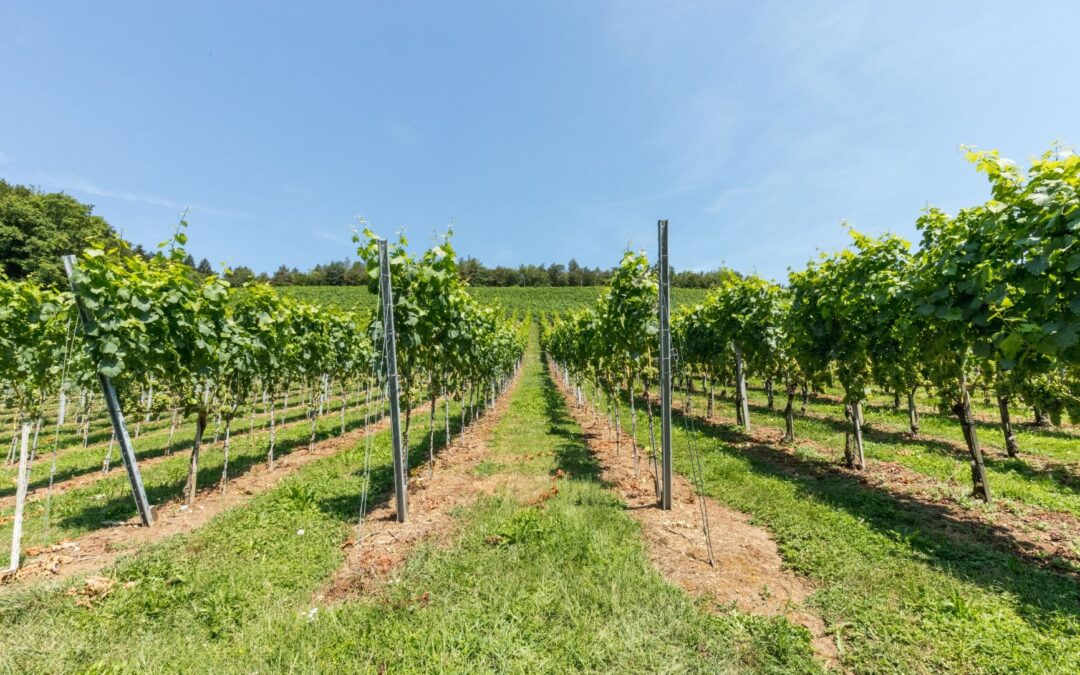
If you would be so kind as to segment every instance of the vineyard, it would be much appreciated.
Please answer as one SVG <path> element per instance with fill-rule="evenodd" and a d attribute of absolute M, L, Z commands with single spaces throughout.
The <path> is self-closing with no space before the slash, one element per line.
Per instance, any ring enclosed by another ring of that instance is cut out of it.
<path fill-rule="evenodd" d="M 713 290 L 671 289 L 666 268 L 642 251 L 627 250 L 606 288 L 472 288 L 462 278 L 450 234 L 419 254 L 365 229 L 354 242 L 370 278 L 368 287 L 284 287 L 191 274 L 184 223 L 151 257 L 135 255 L 123 245 L 88 248 L 67 260 L 68 289 L 0 278 L 0 380 L 4 393 L 0 538 L 12 543 L 0 596 L 0 672 L 246 671 L 721 672 L 1078 672 L 1080 660 L 1080 157 L 1056 148 L 1023 171 L 988 151 L 968 158 L 990 180 L 990 199 L 952 215 L 929 208 L 919 220 L 919 247 L 891 234 L 871 238 L 852 229 L 849 248 L 821 255 L 780 282 L 734 274 Z M 661 221 L 661 259 L 666 259 L 667 221 Z"/>
<path fill-rule="evenodd" d="M 604 290 L 599 287 L 469 287 L 468 291 L 481 305 L 499 308 L 510 314 L 551 317 L 570 311 L 588 307 L 598 299 Z M 349 310 L 373 310 L 378 304 L 378 295 L 363 287 L 319 287 L 287 286 L 279 289 L 282 294 L 307 303 Z M 675 288 L 673 292 L 673 305 L 693 304 L 703 301 L 707 294 L 707 289 Z"/>

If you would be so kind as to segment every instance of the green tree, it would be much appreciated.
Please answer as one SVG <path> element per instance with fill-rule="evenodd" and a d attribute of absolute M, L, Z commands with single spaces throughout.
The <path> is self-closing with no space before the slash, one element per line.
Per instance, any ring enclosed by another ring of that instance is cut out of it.
<path fill-rule="evenodd" d="M 55 288 L 66 288 L 67 281 L 61 260 L 62 256 L 78 252 L 93 244 L 114 247 L 120 240 L 111 226 L 102 218 L 92 213 L 93 207 L 82 203 L 63 193 L 45 193 L 30 187 L 14 185 L 0 179 L 0 267 L 9 278 L 15 280 L 35 277 L 43 285 Z"/>

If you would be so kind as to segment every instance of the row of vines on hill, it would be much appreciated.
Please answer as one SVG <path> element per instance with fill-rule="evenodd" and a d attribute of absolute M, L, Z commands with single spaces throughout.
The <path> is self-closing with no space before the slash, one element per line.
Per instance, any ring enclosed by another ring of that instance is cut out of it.
<path fill-rule="evenodd" d="M 652 426 L 651 401 L 648 397 L 649 383 L 656 378 L 656 353 L 658 283 L 644 253 L 627 252 L 613 275 L 605 292 L 601 294 L 595 305 L 560 318 L 543 332 L 543 348 L 562 369 L 565 383 L 569 385 L 572 374 L 579 403 L 584 401 L 582 386 L 591 383 L 608 404 L 615 425 L 617 449 L 621 441 L 621 402 L 625 397 L 631 407 L 631 447 L 636 471 L 639 461 L 637 442 L 637 387 L 640 382 L 649 410 L 650 434 L 656 436 Z M 654 451 L 650 458 L 655 467 L 656 456 Z"/>
<path fill-rule="evenodd" d="M 429 410 L 429 471 L 433 464 L 435 416 L 438 396 L 450 394 L 473 407 L 478 400 L 494 404 L 495 396 L 517 366 L 525 349 L 527 322 L 508 320 L 500 309 L 482 305 L 473 298 L 460 274 L 449 233 L 420 257 L 409 254 L 405 237 L 390 245 L 388 254 L 394 299 L 394 323 L 398 347 L 398 365 L 405 416 L 402 445 L 408 447 L 413 405 L 426 391 Z M 378 290 L 378 240 L 372 231 L 366 229 L 357 239 L 360 244 L 358 254 L 369 270 L 371 292 Z M 374 340 L 382 341 L 382 318 L 376 314 L 370 323 L 369 333 Z M 446 428 L 449 435 L 449 419 L 447 413 Z"/>
<path fill-rule="evenodd" d="M 86 250 L 74 268 L 74 286 L 89 318 L 83 323 L 75 309 L 74 294 L 40 287 L 31 282 L 0 279 L 0 386 L 20 428 L 39 428 L 46 414 L 55 414 L 62 425 L 67 400 L 77 396 L 80 416 L 88 412 L 99 372 L 111 378 L 126 414 L 144 418 L 171 413 L 173 430 L 178 418 L 193 417 L 196 425 L 184 495 L 189 505 L 196 498 L 199 455 L 212 418 L 223 429 L 225 461 L 220 487 L 226 487 L 231 426 L 247 412 L 253 429 L 257 405 L 269 406 L 267 463 L 273 469 L 277 406 L 287 409 L 289 392 L 300 390 L 311 426 L 309 445 L 314 443 L 317 417 L 330 409 L 332 393 L 339 393 L 342 432 L 351 391 L 370 404 L 372 390 L 384 387 L 383 326 L 378 312 L 354 312 L 304 303 L 282 295 L 263 283 L 232 287 L 222 275 L 196 276 L 184 265 L 186 237 L 181 227 L 149 260 L 120 248 Z M 471 405 L 491 399 L 515 368 L 524 349 L 523 323 L 504 318 L 502 312 L 477 305 L 461 283 L 448 240 L 417 258 L 408 255 L 403 239 L 393 249 L 392 268 L 407 437 L 413 402 L 426 399 L 430 405 L 433 449 L 436 398 L 447 396 L 447 433 L 449 437 L 449 399 L 456 398 Z M 369 232 L 359 248 L 362 256 L 371 257 L 375 240 Z M 378 262 L 367 267 L 377 287 Z"/>
<path fill-rule="evenodd" d="M 763 380 L 771 401 L 775 385 L 786 394 L 786 441 L 794 440 L 794 403 L 801 391 L 804 403 L 808 390 L 837 382 L 843 390 L 843 408 L 850 425 L 845 460 L 850 467 L 863 468 L 863 405 L 873 384 L 907 398 L 911 434 L 920 432 L 914 390 L 929 387 L 945 410 L 958 418 L 970 454 L 975 495 L 990 500 L 970 399 L 972 388 L 979 384 L 996 394 L 1008 453 L 1019 452 L 1009 416 L 1009 402 L 1021 401 L 1035 409 L 1037 419 L 1080 418 L 1080 156 L 1058 148 L 1035 160 L 1026 174 L 994 152 L 968 152 L 968 159 L 990 178 L 991 200 L 953 215 L 929 208 L 916 223 L 923 239 L 917 251 L 896 235 L 869 237 L 852 230 L 853 247 L 810 262 L 804 269 L 791 271 L 786 287 L 752 276 L 727 279 L 702 302 L 673 316 L 673 345 L 688 389 L 699 376 L 713 406 L 713 383 L 734 383 L 737 424 L 751 428 L 745 381 L 752 376 Z M 645 394 L 656 371 L 655 278 L 641 254 L 627 254 L 621 269 L 595 307 L 560 318 L 546 333 L 545 345 L 552 357 L 581 380 L 594 382 L 617 401 L 620 390 L 635 398 L 634 382 L 640 382 Z"/>

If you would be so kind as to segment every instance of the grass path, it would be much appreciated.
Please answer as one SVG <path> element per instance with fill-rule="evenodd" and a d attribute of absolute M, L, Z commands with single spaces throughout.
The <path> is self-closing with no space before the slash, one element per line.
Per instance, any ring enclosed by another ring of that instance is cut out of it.
<path fill-rule="evenodd" d="M 1019 447 L 1021 459 L 1034 456 L 1065 463 L 1080 461 L 1080 432 L 1074 427 L 1035 427 L 1017 414 L 1023 412 L 1014 405 L 1012 411 L 1012 423 Z M 931 438 L 949 441 L 965 448 L 962 430 L 955 416 L 942 414 L 924 398 L 920 410 L 920 433 Z M 888 432 L 907 432 L 909 427 L 906 403 L 897 410 L 877 396 L 872 403 L 864 404 L 864 418 L 867 423 Z M 990 412 L 984 409 L 975 422 L 981 445 L 992 455 L 1007 456 L 997 411 Z M 842 416 L 842 405 L 836 400 L 812 396 L 809 401 L 808 410 L 832 417 Z M 752 388 L 749 392 L 750 402 L 765 408 L 768 396 L 759 388 Z M 782 408 L 785 398 L 778 394 L 775 403 Z"/>
<path fill-rule="evenodd" d="M 476 480 L 502 479 L 504 489 L 459 512 L 454 542 L 448 547 L 432 542 L 422 547 L 372 596 L 319 607 L 313 616 L 297 612 L 259 628 L 277 636 L 258 656 L 258 667 L 276 671 L 307 671 L 335 663 L 347 669 L 407 672 L 811 672 L 817 669 L 811 655 L 808 633 L 780 618 L 764 618 L 733 611 L 713 614 L 661 578 L 647 561 L 638 524 L 626 514 L 624 505 L 599 479 L 600 469 L 537 357 L 535 345 L 528 355 L 522 382 L 491 434 L 486 459 L 475 467 Z"/>
<path fill-rule="evenodd" d="M 93 481 L 102 475 L 103 460 L 108 451 L 111 427 L 107 419 L 94 421 L 105 426 L 94 431 L 90 436 L 91 443 L 85 448 L 81 446 L 81 436 L 63 434 L 59 437 L 55 481 L 57 486 L 73 480 Z M 139 438 L 134 435 L 135 424 L 128 420 L 136 457 L 140 463 L 151 463 L 169 456 L 169 441 L 170 415 L 144 425 Z M 30 468 L 28 484 L 31 496 L 47 487 L 51 466 L 54 428 L 44 425 L 40 437 L 37 457 Z M 254 439 L 249 440 L 250 418 L 246 411 L 234 420 L 232 426 L 232 442 L 267 442 L 269 413 L 260 409 L 255 416 Z M 277 429 L 306 422 L 308 409 L 299 392 L 295 390 L 292 403 L 286 411 L 279 407 L 275 411 Z M 195 426 L 194 420 L 190 416 L 178 422 L 172 442 L 171 454 L 189 451 L 193 442 Z M 0 466 L 0 503 L 7 505 L 13 502 L 15 491 L 14 479 L 17 471 L 16 465 Z M 349 395 L 346 421 L 355 421 L 364 403 L 364 397 Z M 112 468 L 122 470 L 123 466 L 118 446 L 114 445 L 112 449 Z M 339 414 L 341 398 L 334 398 L 324 417 L 331 418 Z M 213 420 L 204 437 L 208 448 L 215 435 Z"/>
<path fill-rule="evenodd" d="M 96 597 L 80 580 L 62 585 L 44 583 L 0 590 L 0 672 L 195 672 L 252 671 L 234 660 L 252 648 L 238 638 L 246 628 L 260 625 L 270 618 L 293 614 L 342 562 L 342 547 L 358 514 L 364 444 L 362 440 L 344 452 L 309 463 L 270 490 L 256 496 L 243 505 L 220 514 L 199 530 L 143 549 L 104 572 L 107 592 Z M 385 500 L 392 481 L 388 431 L 373 436 L 372 481 L 377 500 Z M 410 449 L 411 464 L 420 465 L 427 454 L 427 438 L 415 433 Z M 451 422 L 456 434 L 457 410 L 451 407 Z M 440 448 L 444 439 L 440 430 L 435 435 Z M 257 632 L 262 640 L 272 640 L 272 635 Z M 211 666 L 213 656 L 226 666 Z"/>
<path fill-rule="evenodd" d="M 498 478 L 504 487 L 450 511 L 450 534 L 421 544 L 381 582 L 335 603 L 319 599 L 346 559 L 347 542 L 355 533 L 363 445 L 311 462 L 268 491 L 190 533 L 141 550 L 105 572 L 97 596 L 80 583 L 0 590 L 0 672 L 483 672 L 815 672 L 809 632 L 780 617 L 755 616 L 731 608 L 713 612 L 661 578 L 649 562 L 640 526 L 601 478 L 601 469 L 539 360 L 534 335 L 519 385 L 490 432 L 485 455 L 471 470 L 478 480 Z M 734 443 L 724 429 L 676 423 L 675 433 L 676 470 L 689 474 L 688 442 L 701 448 L 706 490 L 715 500 L 744 513 L 773 534 L 786 565 L 813 580 L 816 590 L 807 600 L 825 620 L 844 668 L 858 672 L 1077 672 L 1080 668 L 1080 579 L 1043 569 L 992 545 L 994 533 L 952 523 L 948 513 L 824 469 L 822 462 L 760 443 Z M 391 479 L 387 433 L 376 435 L 372 479 L 385 500 Z M 427 438 L 417 433 L 410 451 L 412 467 L 423 467 Z M 647 444 L 646 424 L 640 424 L 641 442 Z"/>
<path fill-rule="evenodd" d="M 116 470 L 98 480 L 89 481 L 53 494 L 50 510 L 50 528 L 45 531 L 45 514 L 46 502 L 43 495 L 28 501 L 25 514 L 23 548 L 46 546 L 128 521 L 137 514 L 126 473 L 121 463 Z M 183 495 L 189 463 L 189 452 L 179 452 L 141 466 L 140 470 L 149 501 L 156 508 L 160 508 Z M 253 438 L 242 435 L 233 438 L 229 459 L 229 476 L 235 478 L 267 462 L 268 437 L 264 434 Z M 310 425 L 304 422 L 278 427 L 275 455 L 281 457 L 306 448 L 310 434 Z M 220 445 L 207 448 L 201 453 L 197 478 L 198 484 L 202 489 L 218 485 L 224 462 L 224 454 Z M 316 440 L 324 440 L 340 434 L 340 418 L 336 415 L 327 415 L 317 421 Z M 13 512 L 13 506 L 0 510 L 0 541 L 10 540 L 13 523 L 6 518 Z M 353 411 L 346 417 L 346 432 L 363 427 L 364 414 Z M 381 401 L 371 404 L 371 419 L 377 419 L 386 407 Z M 0 564 L 6 563 L 9 556 L 6 549 L 0 555 Z"/>

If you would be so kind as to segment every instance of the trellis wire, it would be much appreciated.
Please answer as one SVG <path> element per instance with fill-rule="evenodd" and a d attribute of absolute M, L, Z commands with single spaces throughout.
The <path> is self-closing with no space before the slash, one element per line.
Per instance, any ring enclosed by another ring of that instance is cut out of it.
<path fill-rule="evenodd" d="M 46 497 L 46 502 L 44 516 L 44 537 L 47 541 L 50 522 L 51 499 L 57 466 L 58 443 L 61 425 L 59 413 L 54 434 L 49 480 Z M 66 386 L 67 369 L 70 352 L 74 344 L 76 318 L 69 318 L 67 335 L 61 373 L 61 393 Z"/>
<path fill-rule="evenodd" d="M 691 415 L 681 415 L 688 454 L 690 459 L 692 478 L 698 493 L 698 499 L 709 564 L 715 567 L 715 562 L 705 493 L 704 474 L 700 456 L 701 452 L 696 446 L 697 431 Z M 685 363 L 676 356 L 675 361 L 683 376 L 689 376 Z M 690 398 L 689 388 L 686 388 L 686 398 Z M 680 354 L 682 345 L 680 340 Z"/>
<path fill-rule="evenodd" d="M 365 388 L 364 431 L 364 454 L 361 490 L 360 512 L 358 522 L 358 529 L 357 542 L 361 542 L 363 538 L 363 531 L 364 521 L 367 513 L 370 491 L 371 458 L 374 442 L 374 438 L 369 421 L 369 416 L 371 404 L 371 386 Z M 387 389 L 383 386 L 379 386 L 379 396 L 377 400 L 380 412 L 382 411 L 382 402 L 388 399 Z M 376 384 L 378 384 L 377 369 L 373 363 L 372 371 Z"/>

